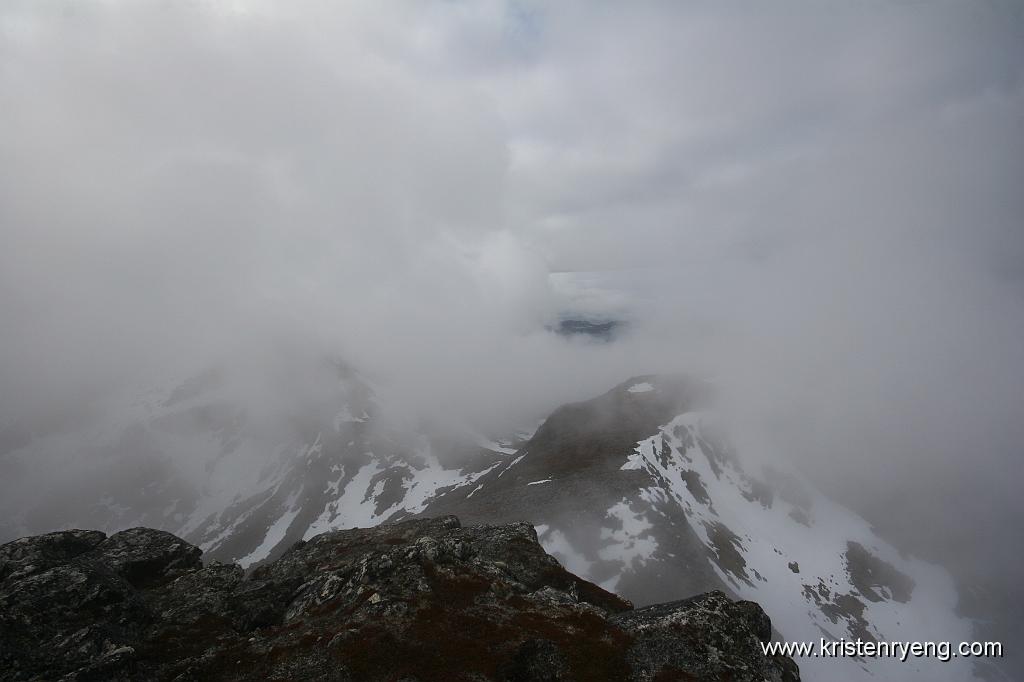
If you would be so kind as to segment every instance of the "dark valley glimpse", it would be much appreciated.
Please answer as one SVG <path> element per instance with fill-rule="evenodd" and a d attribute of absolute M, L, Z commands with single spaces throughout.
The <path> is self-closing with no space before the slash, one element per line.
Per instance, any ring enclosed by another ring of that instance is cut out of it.
<path fill-rule="evenodd" d="M 624 324 L 617 320 L 598 321 L 571 319 L 561 319 L 555 329 L 559 334 L 570 337 L 575 336 L 589 337 L 603 341 L 610 341 Z"/>
<path fill-rule="evenodd" d="M 1017 478 L 1024 452 L 1024 11 L 1014 2 L 770 2 L 531 0 L 6 0 L 0 4 L 0 680 L 333 680 L 357 682 L 666 680 L 1003 682 L 1024 678 L 1023 502 Z"/>

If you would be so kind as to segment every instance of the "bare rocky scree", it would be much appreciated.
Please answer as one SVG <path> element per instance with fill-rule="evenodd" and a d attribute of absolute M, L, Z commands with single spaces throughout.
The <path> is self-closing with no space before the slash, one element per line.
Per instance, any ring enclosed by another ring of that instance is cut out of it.
<path fill-rule="evenodd" d="M 201 564 L 199 549 L 169 533 L 139 527 L 107 536 L 98 531 L 71 530 L 20 539 L 0 546 L 0 678 L 7 680 L 59 679 L 76 680 L 670 680 L 799 681 L 797 666 L 788 658 L 763 656 L 759 642 L 770 638 L 771 622 L 755 602 L 735 602 L 718 592 L 642 609 L 570 573 L 543 550 L 529 524 L 461 527 L 457 517 L 447 516 L 362 529 L 329 532 L 297 544 L 282 556 L 247 575 L 236 564 Z"/>

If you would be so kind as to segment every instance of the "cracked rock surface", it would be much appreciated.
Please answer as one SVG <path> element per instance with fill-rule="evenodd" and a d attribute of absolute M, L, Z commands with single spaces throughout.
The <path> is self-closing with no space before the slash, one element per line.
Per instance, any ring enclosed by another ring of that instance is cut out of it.
<path fill-rule="evenodd" d="M 139 527 L 107 536 L 97 531 L 70 530 L 22 539 L 0 546 L 0 680 L 421 680 L 670 680 L 797 681 L 800 674 L 790 658 L 763 656 L 759 643 L 771 637 L 771 622 L 756 603 L 732 601 L 720 592 L 636 610 L 628 602 L 566 571 L 538 543 L 534 528 L 526 523 L 464 527 L 452 516 L 320 534 L 246 576 L 237 565 L 201 564 L 199 549 L 168 533 Z"/>

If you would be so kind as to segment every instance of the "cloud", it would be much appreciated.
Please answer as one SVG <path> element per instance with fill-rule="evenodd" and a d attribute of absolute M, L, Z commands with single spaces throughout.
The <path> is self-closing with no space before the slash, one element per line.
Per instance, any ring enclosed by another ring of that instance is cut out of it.
<path fill-rule="evenodd" d="M 460 413 L 473 420 L 513 418 L 598 391 L 634 373 L 680 369 L 717 375 L 726 404 L 765 446 L 791 455 L 856 506 L 893 520 L 891 528 L 935 551 L 938 527 L 984 553 L 997 545 L 972 529 L 1019 515 L 1011 472 L 1021 464 L 1020 386 L 1024 384 L 1024 198 L 1019 189 L 1024 163 L 1024 20 L 1011 3 L 778 3 L 757 8 L 729 3 L 510 2 L 470 3 L 218 3 L 8 2 L 0 12 L 0 403 L 5 415 L 31 413 L 174 368 L 194 368 L 280 338 L 346 356 L 410 403 Z M 543 331 L 575 284 L 548 274 L 586 270 L 588 309 L 626 311 L 634 323 L 622 341 L 601 347 L 567 343 Z"/>
<path fill-rule="evenodd" d="M 331 345 L 349 341 L 348 330 L 368 324 L 363 315 L 400 320 L 462 296 L 465 311 L 514 307 L 525 287 L 483 283 L 479 265 L 491 261 L 507 272 L 532 256 L 503 235 L 500 208 L 506 155 L 496 114 L 486 99 L 442 75 L 425 82 L 402 49 L 417 41 L 417 27 L 398 24 L 397 36 L 381 35 L 389 19 L 356 6 L 338 16 L 314 5 L 305 14 L 225 13 L 212 6 L 83 4 L 73 8 L 18 6 L 5 15 L 7 56 L 0 94 L 5 112 L 2 216 L 5 238 L 2 305 L 9 330 L 3 367 L 9 398 L 35 392 L 49 373 L 48 391 L 85 375 L 91 382 L 128 363 L 136 369 L 226 349 L 254 327 L 294 327 L 297 334 L 315 334 Z"/>

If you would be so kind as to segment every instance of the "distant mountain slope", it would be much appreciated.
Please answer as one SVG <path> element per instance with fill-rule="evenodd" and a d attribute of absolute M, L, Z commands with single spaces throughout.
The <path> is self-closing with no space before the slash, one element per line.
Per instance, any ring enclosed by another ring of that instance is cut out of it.
<path fill-rule="evenodd" d="M 355 371 L 339 363 L 322 363 L 314 368 L 321 384 L 314 404 L 253 406 L 241 379 L 227 371 L 210 371 L 126 398 L 90 420 L 25 435 L 4 456 L 6 465 L 23 469 L 43 468 L 43 481 L 57 480 L 46 494 L 24 501 L 6 501 L 2 539 L 74 526 L 91 526 L 111 531 L 142 524 L 169 530 L 200 546 L 208 556 L 249 566 L 278 556 L 297 541 L 330 529 L 375 525 L 401 512 L 417 514 L 436 493 L 468 485 L 514 453 L 513 442 L 499 442 L 465 429 L 397 426 L 371 388 Z"/>
<path fill-rule="evenodd" d="M 509 462 L 480 477 L 476 487 L 452 490 L 425 507 L 424 515 L 453 513 L 475 522 L 525 519 L 536 524 L 541 543 L 572 571 L 641 604 L 719 588 L 762 604 L 786 639 L 831 640 L 969 641 L 973 630 L 969 620 L 957 616 L 957 593 L 950 575 L 938 567 L 905 556 L 877 536 L 862 518 L 825 498 L 797 473 L 777 465 L 755 473 L 714 427 L 714 416 L 704 411 L 710 387 L 694 380 L 636 377 L 596 399 L 559 408 Z M 970 678 L 969 663 L 912 660 L 908 662 L 810 659 L 801 663 L 809 679 L 836 674 L 836 665 L 843 665 L 843 679 L 894 679 L 960 680 Z"/>
<path fill-rule="evenodd" d="M 504 522 L 524 518 L 540 525 L 541 541 L 569 567 L 641 604 L 659 601 L 667 585 L 677 586 L 679 596 L 725 587 L 706 560 L 698 538 L 690 529 L 679 508 L 663 507 L 669 523 L 645 529 L 622 550 L 631 557 L 651 545 L 662 549 L 645 559 L 651 573 L 636 580 L 625 557 L 600 550 L 608 544 L 602 534 L 609 532 L 609 508 L 615 507 L 613 523 L 622 531 L 635 520 L 627 508 L 614 506 L 622 499 L 631 499 L 649 482 L 646 472 L 622 469 L 623 455 L 674 415 L 703 404 L 709 387 L 690 379 L 665 380 L 665 389 L 643 395 L 617 389 L 591 401 L 563 406 L 554 412 L 513 458 L 482 476 L 474 487 L 449 491 L 427 506 L 424 515 L 455 513 L 471 522 Z"/>
<path fill-rule="evenodd" d="M 118 413 L 121 420 L 15 438 L 4 463 L 73 467 L 82 447 L 95 467 L 69 476 L 67 486 L 5 516 L 7 538 L 73 526 L 94 526 L 110 531 L 141 524 L 167 529 L 198 545 L 209 557 L 254 566 L 274 560 L 296 542 L 330 530 L 363 527 L 420 516 L 456 515 L 471 524 L 528 521 L 536 526 L 541 543 L 571 571 L 643 605 L 719 590 L 764 604 L 780 635 L 790 640 L 857 639 L 960 642 L 972 639 L 972 623 L 957 615 L 958 594 L 946 571 L 904 555 L 877 536 L 862 518 L 827 499 L 797 473 L 780 464 L 755 466 L 757 453 L 736 453 L 714 422 L 711 385 L 686 377 L 637 376 L 594 399 L 557 408 L 534 432 L 505 440 L 451 427 L 399 424 L 363 378 L 341 364 L 321 366 L 330 379 L 314 401 L 261 412 L 246 406 L 231 376 L 210 372 L 145 395 Z M 968 679 L 967 662 L 942 663 L 920 659 L 907 662 L 801 660 L 810 680 L 843 669 L 843 679 Z M 180 470 L 183 458 L 194 471 Z"/>

